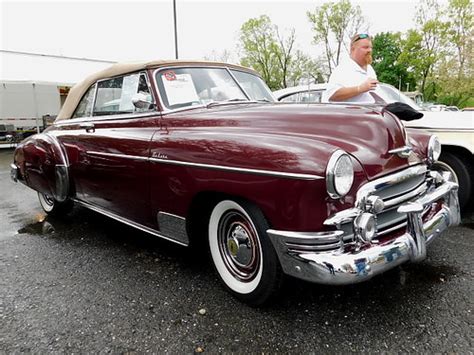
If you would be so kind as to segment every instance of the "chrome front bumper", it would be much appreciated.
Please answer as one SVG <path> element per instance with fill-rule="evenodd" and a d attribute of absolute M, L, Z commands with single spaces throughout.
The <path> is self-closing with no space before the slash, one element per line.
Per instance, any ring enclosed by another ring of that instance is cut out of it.
<path fill-rule="evenodd" d="M 343 231 L 338 230 L 331 232 L 308 233 L 281 231 L 269 229 L 267 232 L 276 250 L 284 272 L 289 275 L 312 282 L 324 284 L 339 285 L 358 283 L 369 279 L 376 275 L 391 269 L 407 261 L 420 261 L 426 257 L 426 246 L 450 226 L 458 225 L 460 221 L 460 213 L 457 193 L 458 185 L 452 182 L 445 181 L 437 188 L 414 201 L 409 202 L 399 207 L 398 212 L 407 214 L 407 223 L 406 232 L 402 235 L 383 243 L 376 242 L 363 244 L 352 243 L 352 245 L 343 244 Z M 292 250 L 291 245 L 312 245 L 310 249 L 314 250 L 318 243 L 324 241 L 332 241 L 339 246 L 337 250 L 316 252 L 310 251 Z M 441 199 L 441 208 L 428 221 L 422 222 L 422 214 L 426 206 L 431 205 Z"/>

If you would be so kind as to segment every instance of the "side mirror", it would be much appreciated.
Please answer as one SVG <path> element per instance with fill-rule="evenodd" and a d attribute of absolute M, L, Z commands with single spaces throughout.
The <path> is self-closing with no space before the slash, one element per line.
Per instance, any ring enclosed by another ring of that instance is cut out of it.
<path fill-rule="evenodd" d="M 132 102 L 135 107 L 141 109 L 148 109 L 153 108 L 154 104 L 151 100 L 151 95 L 147 95 L 143 93 L 136 93 L 132 98 Z"/>

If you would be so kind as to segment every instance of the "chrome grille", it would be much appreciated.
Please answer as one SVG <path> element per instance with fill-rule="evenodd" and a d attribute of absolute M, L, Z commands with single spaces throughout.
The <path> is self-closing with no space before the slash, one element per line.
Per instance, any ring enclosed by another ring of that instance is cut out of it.
<path fill-rule="evenodd" d="M 371 181 L 361 187 L 357 194 L 357 207 L 362 209 L 366 199 L 370 196 L 378 196 L 384 201 L 384 210 L 377 214 L 377 235 L 381 236 L 405 227 L 407 218 L 405 214 L 396 212 L 399 206 L 408 202 L 416 199 L 425 194 L 429 187 L 426 179 L 427 167 L 420 164 L 420 166 L 411 167 L 402 171 Z M 345 233 L 344 241 L 353 240 L 354 238 L 352 225 L 352 221 L 344 223 L 340 227 Z M 423 215 L 429 210 L 428 206 Z"/>
<path fill-rule="evenodd" d="M 401 181 L 397 181 L 397 183 L 386 186 L 374 192 L 374 194 L 382 198 L 385 206 L 383 211 L 377 214 L 377 234 L 381 236 L 390 232 L 406 226 L 406 222 L 407 218 L 405 214 L 397 212 L 398 207 L 405 203 L 416 199 L 427 191 L 428 187 L 426 180 L 426 168 L 415 171 L 414 175 L 410 173 L 409 177 Z"/>

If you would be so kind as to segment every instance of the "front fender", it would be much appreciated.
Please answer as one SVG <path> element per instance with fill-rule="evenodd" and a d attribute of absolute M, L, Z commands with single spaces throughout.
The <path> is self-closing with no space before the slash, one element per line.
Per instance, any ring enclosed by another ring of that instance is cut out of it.
<path fill-rule="evenodd" d="M 430 138 L 433 134 L 423 130 L 410 128 L 406 128 L 409 143 L 413 150 L 413 151 L 423 163 L 427 164 L 427 155 L 429 142 Z"/>
<path fill-rule="evenodd" d="M 154 183 L 151 188 L 152 202 L 157 210 L 164 209 L 179 215 L 186 215 L 186 206 L 201 192 L 215 192 L 243 198 L 254 203 L 261 208 L 264 214 L 274 228 L 292 228 L 296 230 L 308 230 L 324 228 L 323 223 L 330 213 L 353 206 L 357 189 L 362 183 L 367 181 L 366 175 L 357 159 L 353 157 L 355 176 L 353 187 L 345 199 L 334 200 L 329 197 L 326 188 L 326 172 L 327 164 L 331 156 L 339 147 L 316 139 L 312 136 L 302 137 L 264 132 L 251 132 L 242 130 L 230 132 L 223 129 L 215 129 L 211 131 L 180 132 L 176 130 L 166 136 L 157 134 L 152 138 L 151 161 L 160 167 L 156 170 L 152 168 L 151 179 Z M 181 199 L 188 201 L 180 207 L 173 202 Z M 315 177 L 307 179 L 301 175 Z"/>
<path fill-rule="evenodd" d="M 62 202 L 68 197 L 70 184 L 69 177 L 69 163 L 64 149 L 56 137 L 46 133 L 42 133 L 30 137 L 20 144 L 15 151 L 14 156 L 14 162 L 19 168 L 22 181 L 31 188 L 39 192 L 47 194 L 54 197 L 57 201 Z"/>

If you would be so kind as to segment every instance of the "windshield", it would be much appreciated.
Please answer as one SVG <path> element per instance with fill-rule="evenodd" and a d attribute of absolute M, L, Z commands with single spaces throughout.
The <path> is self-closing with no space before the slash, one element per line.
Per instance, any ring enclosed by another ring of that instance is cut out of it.
<path fill-rule="evenodd" d="M 410 98 L 405 95 L 395 88 L 389 85 L 385 84 L 379 84 L 375 91 L 384 101 L 388 103 L 397 102 L 401 102 L 406 104 L 410 106 L 417 111 L 422 109 Z"/>
<path fill-rule="evenodd" d="M 257 76 L 250 73 L 236 70 L 230 70 L 235 77 L 241 86 L 252 100 L 274 102 L 275 100 L 272 93 L 268 87 L 261 78 Z"/>
<path fill-rule="evenodd" d="M 205 105 L 212 102 L 235 101 L 247 101 L 249 100 L 227 69 L 223 68 L 211 68 L 175 68 L 162 70 L 156 73 L 156 80 L 164 106 L 169 109 L 174 109 L 196 105 Z"/>

